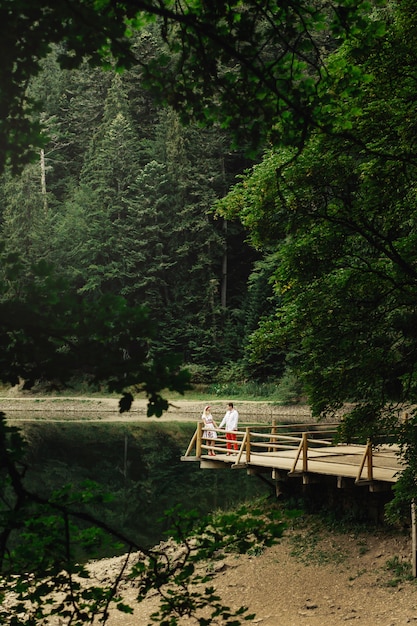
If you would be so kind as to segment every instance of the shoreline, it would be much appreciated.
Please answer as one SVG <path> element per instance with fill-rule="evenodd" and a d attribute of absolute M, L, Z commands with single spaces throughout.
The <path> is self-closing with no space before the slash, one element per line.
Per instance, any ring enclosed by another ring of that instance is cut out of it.
<path fill-rule="evenodd" d="M 119 414 L 119 398 L 113 398 L 82 396 L 21 396 L 1 395 L 0 400 L 0 410 L 5 414 L 7 419 L 15 421 L 17 417 L 24 413 L 32 420 L 60 417 L 65 421 L 72 417 L 84 415 L 84 420 L 99 419 L 103 421 L 109 420 L 120 421 L 149 420 L 166 421 L 184 421 L 198 422 L 205 404 L 210 403 L 213 415 L 218 419 L 222 418 L 227 408 L 227 400 L 208 399 L 207 401 L 201 401 L 181 399 L 169 400 L 169 409 L 160 417 L 147 417 L 147 408 L 148 402 L 147 398 L 135 399 L 129 412 Z M 307 405 L 290 405 L 282 406 L 275 403 L 262 400 L 246 401 L 233 400 L 239 414 L 241 423 L 272 423 L 272 420 L 305 423 L 313 422 L 310 409 Z"/>

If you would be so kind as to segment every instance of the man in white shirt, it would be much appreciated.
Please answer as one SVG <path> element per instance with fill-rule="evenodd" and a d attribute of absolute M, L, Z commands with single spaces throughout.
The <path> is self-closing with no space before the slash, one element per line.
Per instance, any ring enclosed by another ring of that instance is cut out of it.
<path fill-rule="evenodd" d="M 226 430 L 226 435 L 228 454 L 230 454 L 230 450 L 234 449 L 236 451 L 238 450 L 237 439 L 236 433 L 233 431 L 237 431 L 238 427 L 238 422 L 239 416 L 237 411 L 234 407 L 232 402 L 228 402 L 228 409 L 225 414 L 219 426 L 219 430 L 223 428 Z"/>

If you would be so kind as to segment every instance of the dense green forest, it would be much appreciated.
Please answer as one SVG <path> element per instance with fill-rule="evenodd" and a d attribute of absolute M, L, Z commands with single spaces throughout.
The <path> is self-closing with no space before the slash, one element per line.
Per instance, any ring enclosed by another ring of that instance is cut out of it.
<path fill-rule="evenodd" d="M 247 232 L 240 224 L 214 216 L 212 210 L 216 200 L 224 196 L 235 179 L 251 162 L 241 150 L 230 150 L 230 136 L 217 125 L 207 129 L 195 124 L 183 127 L 175 110 L 156 105 L 145 90 L 135 67 L 121 74 L 89 67 L 87 63 L 75 70 L 63 70 L 58 66 L 56 50 L 42 62 L 42 71 L 31 83 L 30 94 L 42 107 L 39 115 L 45 126 L 49 138 L 33 163 L 28 164 L 17 177 L 5 172 L 1 184 L 3 254 L 10 258 L 19 256 L 20 278 L 14 282 L 13 289 L 20 291 L 33 275 L 33 268 L 41 263 L 57 268 L 72 290 L 90 300 L 107 293 L 123 296 L 131 306 L 145 306 L 158 329 L 151 347 L 153 354 L 177 353 L 194 372 L 195 380 L 211 382 L 222 367 L 243 362 L 243 350 L 249 334 L 255 327 L 269 294 L 267 288 L 251 298 L 247 284 L 259 254 L 246 242 Z M 149 34 L 141 37 L 142 54 L 151 54 L 154 47 L 162 46 L 156 37 Z M 279 373 L 282 365 L 279 361 L 270 373 Z M 126 355 L 135 358 L 134 350 L 126 346 Z"/>
<path fill-rule="evenodd" d="M 121 374 L 133 364 L 172 359 L 171 372 L 181 363 L 190 370 L 192 382 L 233 381 L 298 381 L 316 416 L 330 414 L 347 402 L 355 403 L 345 435 L 356 429 L 373 438 L 385 427 L 392 428 L 402 411 L 415 402 L 415 231 L 414 74 L 415 12 L 411 2 L 303 2 L 279 11 L 275 4 L 261 9 L 257 2 L 201 9 L 192 20 L 193 8 L 147 7 L 133 18 L 131 8 L 97 24 L 96 36 L 108 40 L 108 46 L 80 45 L 75 21 L 65 22 L 61 13 L 42 13 L 49 48 L 40 48 L 35 66 L 29 71 L 23 104 L 6 109 L 33 130 L 26 138 L 34 159 L 24 166 L 14 150 L 1 180 L 3 301 L 6 310 L 13 297 L 29 307 L 18 321 L 29 334 L 23 350 L 19 328 L 5 326 L 3 376 L 10 381 L 61 378 L 75 373 L 95 381 L 112 378 L 94 363 L 90 344 L 75 360 L 56 368 L 48 349 L 63 358 L 71 341 L 71 314 L 84 317 L 77 331 L 92 339 L 95 318 L 104 318 L 99 341 L 108 339 L 113 326 L 98 311 L 112 311 L 107 299 L 122 297 L 125 309 L 124 329 L 131 310 L 141 317 L 132 333 L 114 329 L 113 387 L 119 390 L 143 381 L 144 373 Z M 67 325 L 51 330 L 67 305 L 71 308 Z M 63 293 L 74 295 L 76 304 L 56 306 Z M 17 90 L 17 68 L 25 74 L 23 54 L 10 83 Z M 144 378 L 158 378 L 159 364 L 149 366 Z M 123 20 L 130 26 L 127 43 L 120 32 Z M 51 271 L 56 273 L 53 294 L 49 296 Z M 43 335 L 40 355 L 34 338 Z M 44 131 L 35 150 L 37 129 Z M 32 308 L 40 317 L 26 320 Z"/>
<path fill-rule="evenodd" d="M 149 414 L 161 415 L 167 406 L 160 389 L 184 391 L 189 383 L 225 380 L 298 381 L 316 417 L 329 416 L 348 404 L 339 436 L 348 442 L 354 433 L 378 443 L 381 433 L 395 431 L 406 467 L 396 489 L 398 502 L 408 504 L 416 498 L 417 296 L 416 48 L 417 12 L 414 0 L 237 0 L 230 2 L 127 0 L 74 0 L 69 4 L 48 0 L 0 1 L 2 64 L 0 76 L 0 148 L 1 182 L 0 369 L 2 381 L 13 384 L 22 379 L 28 389 L 38 381 L 56 387 L 78 379 L 124 394 L 121 410 L 128 410 L 135 392 L 144 391 L 149 399 Z M 23 524 L 37 524 L 45 506 L 68 529 L 72 501 L 65 492 L 46 500 L 27 488 L 18 435 L 2 417 L 0 430 L 1 510 L 0 556 L 13 573 L 17 556 L 7 548 L 11 536 Z M 242 549 L 249 546 L 235 517 L 232 524 Z M 41 571 L 63 567 L 52 555 Z M 221 542 L 221 534 L 213 531 L 211 548 Z M 183 610 L 179 597 L 173 612 Z"/>

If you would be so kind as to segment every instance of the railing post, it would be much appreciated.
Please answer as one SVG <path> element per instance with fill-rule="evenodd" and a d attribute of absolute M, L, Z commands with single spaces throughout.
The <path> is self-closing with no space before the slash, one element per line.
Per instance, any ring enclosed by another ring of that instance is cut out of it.
<path fill-rule="evenodd" d="M 246 462 L 250 462 L 251 447 L 250 432 L 250 428 L 248 427 L 246 427 Z"/>
<path fill-rule="evenodd" d="M 306 473 L 308 470 L 308 437 L 306 432 L 302 432 L 302 442 L 303 458 L 302 463 L 303 473 Z"/>
<path fill-rule="evenodd" d="M 414 498 L 411 503 L 411 508 L 412 530 L 412 573 L 415 578 L 417 577 L 417 536 L 416 513 L 416 502 Z"/>
<path fill-rule="evenodd" d="M 248 436 L 249 436 L 248 430 L 250 429 L 246 428 L 245 433 L 243 436 L 243 438 L 239 448 L 237 457 L 235 465 L 238 465 L 241 461 L 242 455 L 245 450 L 246 453 L 247 449 L 247 444 L 246 446 Z"/>
<path fill-rule="evenodd" d="M 271 436 L 276 434 L 276 420 L 274 417 L 272 421 L 271 431 L 271 435 L 270 439 L 269 443 L 271 444 L 275 441 L 275 437 Z M 271 446 L 268 446 L 268 452 L 272 452 L 274 450 L 274 446 L 273 445 L 269 445 Z"/>
<path fill-rule="evenodd" d="M 196 457 L 200 458 L 201 457 L 202 449 L 202 436 L 203 426 L 202 422 L 198 422 L 197 425 L 197 430 L 196 451 Z"/>
<path fill-rule="evenodd" d="M 371 481 L 373 480 L 373 461 L 372 444 L 370 440 L 369 441 L 368 439 L 366 452 L 367 456 L 367 462 L 368 476 L 368 480 Z"/>
<path fill-rule="evenodd" d="M 368 439 L 365 450 L 356 480 L 356 483 L 360 482 L 363 469 L 364 469 L 365 463 L 367 464 L 367 480 L 372 481 L 373 479 L 373 464 L 372 445 L 371 440 Z"/>
<path fill-rule="evenodd" d="M 296 468 L 300 455 L 302 451 L 303 445 L 303 440 L 301 437 L 296 453 L 293 465 L 290 473 L 294 473 L 296 472 Z"/>
<path fill-rule="evenodd" d="M 184 457 L 188 457 L 190 454 L 193 447 L 196 442 L 197 438 L 198 428 L 197 428 L 193 436 L 185 453 Z"/>

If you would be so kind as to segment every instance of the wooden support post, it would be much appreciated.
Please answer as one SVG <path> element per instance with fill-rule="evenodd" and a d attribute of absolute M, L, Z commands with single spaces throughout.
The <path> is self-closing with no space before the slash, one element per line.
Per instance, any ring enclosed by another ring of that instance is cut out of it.
<path fill-rule="evenodd" d="M 373 480 L 369 485 L 369 492 L 372 493 L 380 493 L 387 492 L 392 490 L 392 488 L 391 484 Z"/>
<path fill-rule="evenodd" d="M 302 453 L 303 453 L 304 449 L 304 432 L 300 440 L 299 446 L 298 446 L 296 454 L 292 468 L 290 471 L 289 475 L 292 475 L 296 473 L 296 469 L 299 458 Z M 303 472 L 304 470 L 304 454 L 303 456 Z"/>
<path fill-rule="evenodd" d="M 280 496 L 285 494 L 285 488 L 283 487 L 284 483 L 282 482 L 277 481 L 276 483 L 275 481 L 275 495 L 277 499 Z"/>
<path fill-rule="evenodd" d="M 250 462 L 251 448 L 250 432 L 250 428 L 248 426 L 246 429 L 246 463 Z"/>
<path fill-rule="evenodd" d="M 303 438 L 303 456 L 302 463 L 303 473 L 306 473 L 308 470 L 308 437 L 306 432 L 303 432 L 302 436 Z"/>
<path fill-rule="evenodd" d="M 357 477 L 355 481 L 358 485 L 361 481 L 364 482 L 361 478 L 363 470 L 366 462 L 367 465 L 367 475 L 366 482 L 373 481 L 373 463 L 372 448 L 372 444 L 370 440 L 368 440 L 363 457 L 361 463 Z"/>
<path fill-rule="evenodd" d="M 347 482 L 346 478 L 342 476 L 338 476 L 337 479 L 337 489 L 342 489 L 346 488 L 347 484 Z"/>
<path fill-rule="evenodd" d="M 271 432 L 271 436 L 269 442 L 271 444 L 273 444 L 268 447 L 268 452 L 272 452 L 274 449 L 275 439 L 274 435 L 276 434 L 276 420 L 274 417 L 272 421 Z"/>
<path fill-rule="evenodd" d="M 247 441 L 250 437 L 250 428 L 246 427 L 245 433 L 242 440 L 235 464 L 234 463 L 235 466 L 240 464 L 243 452 L 245 451 L 247 456 L 246 459 L 245 463 L 247 463 L 250 458 L 250 441 L 247 445 Z M 248 455 L 248 451 L 249 449 L 249 453 Z"/>
<path fill-rule="evenodd" d="M 322 481 L 321 480 L 319 476 L 315 474 L 307 473 L 303 473 L 302 477 L 302 481 L 303 485 L 318 484 Z"/>
<path fill-rule="evenodd" d="M 368 480 L 371 481 L 373 480 L 373 462 L 372 445 L 371 441 L 368 441 L 367 446 L 367 460 L 368 476 Z"/>
<path fill-rule="evenodd" d="M 189 456 L 193 447 L 196 442 L 198 433 L 198 428 L 197 428 L 184 455 L 181 459 L 181 460 L 185 460 L 186 458 L 190 458 Z"/>
<path fill-rule="evenodd" d="M 416 503 L 413 498 L 411 505 L 412 532 L 412 573 L 414 577 L 417 577 L 417 540 L 416 517 Z"/>
<path fill-rule="evenodd" d="M 196 455 L 199 459 L 200 458 L 202 453 L 202 436 L 203 426 L 202 422 L 198 422 L 197 426 L 197 430 L 196 451 Z"/>

